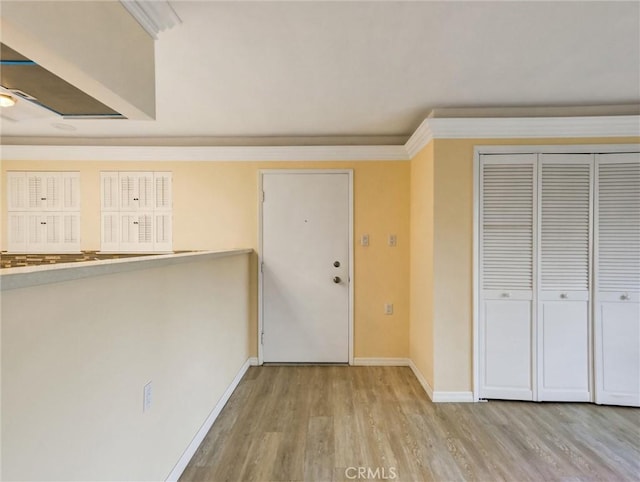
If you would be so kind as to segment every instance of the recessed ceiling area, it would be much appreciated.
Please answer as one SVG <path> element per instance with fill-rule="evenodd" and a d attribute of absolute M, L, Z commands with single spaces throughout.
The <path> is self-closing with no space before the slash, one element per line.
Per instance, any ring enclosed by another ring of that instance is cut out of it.
<path fill-rule="evenodd" d="M 19 137 L 120 138 L 145 138 L 147 143 L 168 138 L 193 138 L 202 143 L 252 144 L 261 138 L 261 144 L 296 143 L 336 144 L 353 143 L 403 143 L 433 109 L 453 109 L 519 107 L 519 113 L 551 106 L 555 114 L 577 107 L 607 106 L 596 111 L 606 114 L 633 111 L 640 103 L 640 3 L 636 2 L 269 2 L 172 1 L 172 5 L 183 23 L 160 34 L 155 44 L 156 120 L 68 120 L 76 129 L 72 134 L 53 128 L 47 119 L 2 124 L 3 141 Z"/>
<path fill-rule="evenodd" d="M 18 99 L 22 97 L 24 101 L 32 102 L 47 109 L 60 116 L 122 118 L 122 115 L 36 63 L 7 46 L 0 43 L 0 85 L 4 88 L 13 92 Z M 11 116 L 10 110 L 1 114 Z"/>

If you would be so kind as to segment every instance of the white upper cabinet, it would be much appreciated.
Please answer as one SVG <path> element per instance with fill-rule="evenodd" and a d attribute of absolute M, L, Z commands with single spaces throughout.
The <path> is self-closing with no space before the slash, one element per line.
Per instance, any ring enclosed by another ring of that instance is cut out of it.
<path fill-rule="evenodd" d="M 102 237 L 102 251 L 139 252 L 172 251 L 171 213 L 172 205 L 172 174 L 168 172 L 101 172 Z"/>
<path fill-rule="evenodd" d="M 8 252 L 59 253 L 80 251 L 80 177 L 78 172 L 46 172 L 20 171 L 22 172 L 7 172 L 8 240 Z"/>

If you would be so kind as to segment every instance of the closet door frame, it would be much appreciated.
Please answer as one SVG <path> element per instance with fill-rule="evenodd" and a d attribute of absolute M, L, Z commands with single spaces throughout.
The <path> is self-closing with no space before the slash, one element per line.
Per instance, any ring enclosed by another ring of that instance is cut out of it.
<path fill-rule="evenodd" d="M 480 243 L 479 239 L 480 231 L 480 158 L 482 154 L 543 154 L 584 153 L 589 154 L 635 152 L 640 151 L 640 144 L 591 144 L 557 145 L 485 145 L 474 147 L 473 170 L 473 227 L 472 296 L 473 300 L 472 313 L 472 325 L 473 351 L 472 358 L 473 400 L 476 402 L 480 401 L 480 356 L 481 356 L 479 339 L 480 291 Z M 593 370 L 591 370 L 590 387 L 594 388 Z M 595 391 L 591 389 L 592 402 Z M 593 275 L 593 268 L 590 273 Z"/>

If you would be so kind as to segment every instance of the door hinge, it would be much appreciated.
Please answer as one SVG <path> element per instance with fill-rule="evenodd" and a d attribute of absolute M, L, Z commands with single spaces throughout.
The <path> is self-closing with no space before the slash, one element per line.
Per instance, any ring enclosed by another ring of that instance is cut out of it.
<path fill-rule="evenodd" d="M 260 266 L 260 270 L 262 274 L 264 271 L 264 262 L 261 262 Z"/>
<path fill-rule="evenodd" d="M 264 332 L 262 332 L 261 335 L 261 345 L 264 345 Z"/>
<path fill-rule="evenodd" d="M 261 194 L 262 202 L 266 201 L 265 200 L 265 193 L 263 190 Z"/>

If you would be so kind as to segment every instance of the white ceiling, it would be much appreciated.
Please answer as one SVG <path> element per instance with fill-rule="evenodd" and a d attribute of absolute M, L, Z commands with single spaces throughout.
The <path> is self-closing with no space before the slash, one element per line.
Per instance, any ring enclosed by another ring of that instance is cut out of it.
<path fill-rule="evenodd" d="M 160 34 L 156 46 L 157 121 L 101 120 L 64 120 L 74 131 L 56 129 L 50 119 L 2 123 L 2 136 L 157 138 L 224 138 L 223 143 L 243 144 L 257 137 L 282 137 L 287 138 L 324 137 L 316 143 L 362 142 L 401 143 L 413 132 L 432 109 L 448 107 L 566 106 L 640 104 L 640 2 L 600 2 L 248 2 L 176 1 L 172 4 L 184 23 Z M 361 136 L 387 136 L 366 140 Z"/>

